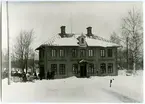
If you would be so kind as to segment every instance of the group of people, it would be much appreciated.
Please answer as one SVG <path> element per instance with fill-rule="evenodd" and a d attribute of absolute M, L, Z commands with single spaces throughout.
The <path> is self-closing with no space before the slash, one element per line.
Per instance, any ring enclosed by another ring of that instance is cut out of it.
<path fill-rule="evenodd" d="M 53 79 L 54 79 L 55 73 L 55 71 L 51 71 L 53 72 L 47 72 L 47 79 L 50 79 L 48 80 Z"/>
<path fill-rule="evenodd" d="M 38 80 L 37 79 L 43 80 L 41 79 L 45 79 L 45 74 L 40 72 L 41 73 L 33 72 L 34 73 L 29 72 L 25 73 L 27 72 L 23 72 L 19 73 L 18 71 L 14 71 L 16 72 L 11 73 L 11 76 L 16 78 L 16 77 L 20 78 L 22 82 L 33 81 L 34 79 Z M 48 71 L 47 74 L 47 79 L 50 79 L 48 80 L 53 79 L 54 79 L 55 75 L 55 71 Z"/>
<path fill-rule="evenodd" d="M 55 71 L 51 71 L 50 73 L 48 70 L 47 75 L 47 79 L 50 79 L 48 80 L 53 79 L 54 79 L 55 75 Z M 45 75 L 44 75 L 40 73 L 40 75 L 39 73 L 37 78 L 41 80 L 45 78 Z M 36 76 L 36 75 L 37 74 L 33 75 Z"/>

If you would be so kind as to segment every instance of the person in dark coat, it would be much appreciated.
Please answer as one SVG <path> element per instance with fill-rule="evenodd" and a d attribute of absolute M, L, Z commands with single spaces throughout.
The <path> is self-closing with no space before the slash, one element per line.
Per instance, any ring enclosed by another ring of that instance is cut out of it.
<path fill-rule="evenodd" d="M 42 79 L 42 74 L 40 72 L 38 75 L 40 79 L 41 81 Z"/>
<path fill-rule="evenodd" d="M 48 70 L 47 75 L 47 79 L 50 79 L 50 72 Z"/>
<path fill-rule="evenodd" d="M 23 82 L 26 82 L 27 80 L 26 73 L 24 72 L 23 71 L 22 76 Z"/>
<path fill-rule="evenodd" d="M 110 88 L 112 84 L 112 81 L 115 79 L 110 79 Z"/>
<path fill-rule="evenodd" d="M 37 75 L 35 71 L 34 75 L 35 79 L 37 79 Z"/>
<path fill-rule="evenodd" d="M 55 73 L 55 71 L 52 71 L 51 76 L 52 79 L 54 79 Z"/>

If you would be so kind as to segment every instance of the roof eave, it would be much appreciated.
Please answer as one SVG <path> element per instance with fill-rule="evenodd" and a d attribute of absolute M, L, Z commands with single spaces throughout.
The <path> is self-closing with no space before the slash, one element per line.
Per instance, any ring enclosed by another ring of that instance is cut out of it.
<path fill-rule="evenodd" d="M 48 46 L 43 44 L 41 45 L 37 48 L 34 50 L 39 50 L 45 48 L 43 47 Z"/>

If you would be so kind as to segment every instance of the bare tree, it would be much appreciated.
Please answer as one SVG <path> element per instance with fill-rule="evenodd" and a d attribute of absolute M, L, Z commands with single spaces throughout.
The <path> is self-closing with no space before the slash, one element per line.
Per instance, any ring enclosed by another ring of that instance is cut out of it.
<path fill-rule="evenodd" d="M 128 44 L 128 48 L 129 52 L 128 52 L 130 56 L 129 55 L 130 60 L 132 57 L 133 69 L 135 74 L 135 72 L 137 63 L 139 60 L 141 54 L 143 50 L 142 51 L 143 35 L 143 27 L 142 23 L 143 25 L 142 15 L 141 13 L 133 8 L 133 9 L 129 11 L 127 17 L 123 18 L 122 27 L 122 31 L 124 39 L 126 39 L 128 43 L 126 44 Z"/>
<path fill-rule="evenodd" d="M 30 55 L 29 55 L 31 51 L 32 50 L 31 45 L 34 39 L 34 34 L 33 29 L 29 31 L 21 31 L 19 36 L 18 36 L 16 40 L 16 44 L 14 46 L 14 56 L 19 63 L 19 65 L 23 72 L 24 72 L 24 68 L 26 68 L 26 72 L 27 74 L 28 64 L 28 60 Z"/>
<path fill-rule="evenodd" d="M 31 52 L 29 53 L 31 53 L 29 57 L 30 57 L 29 59 L 28 66 L 33 70 L 31 70 L 33 74 L 35 71 L 35 53 L 32 49 Z"/>
<path fill-rule="evenodd" d="M 124 42 L 124 40 L 120 37 L 118 36 L 116 32 L 112 32 L 110 37 L 110 41 L 119 45 L 121 46 L 119 47 L 118 48 L 117 54 L 118 53 L 117 57 L 117 61 L 119 69 L 122 69 L 123 70 L 125 66 L 125 63 L 126 55 L 124 54 L 125 50 L 122 46 L 123 46 Z M 123 44 L 122 45 L 122 43 L 123 43 Z"/>
<path fill-rule="evenodd" d="M 111 42 L 115 43 L 120 45 L 121 44 L 121 40 L 120 37 L 115 33 L 117 32 L 113 32 L 110 37 Z"/>
<path fill-rule="evenodd" d="M 31 45 L 34 38 L 33 37 L 33 30 L 32 30 L 28 32 L 25 31 L 24 34 L 24 50 L 25 64 L 26 72 L 27 74 L 28 66 L 28 60 L 30 55 L 29 55 L 31 51 L 32 53 L 32 48 L 29 46 Z"/>
<path fill-rule="evenodd" d="M 120 45 L 122 47 L 119 47 L 118 52 L 118 63 L 121 68 L 121 69 L 126 68 L 127 68 L 128 71 L 129 67 L 128 64 L 129 66 L 128 62 L 129 64 L 128 59 L 128 37 L 127 37 L 123 38 L 118 36 L 115 32 L 113 32 L 110 37 L 110 40 L 114 43 L 116 43 Z M 124 39 L 126 38 L 126 40 Z"/>

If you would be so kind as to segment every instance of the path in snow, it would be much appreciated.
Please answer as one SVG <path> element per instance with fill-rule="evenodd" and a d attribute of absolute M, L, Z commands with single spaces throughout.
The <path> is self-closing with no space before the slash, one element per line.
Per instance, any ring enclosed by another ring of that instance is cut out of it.
<path fill-rule="evenodd" d="M 5 83 L 3 83 L 2 94 L 2 98 L 4 102 L 89 102 L 106 102 L 111 103 L 130 102 L 141 102 L 143 101 L 142 86 L 142 77 L 131 77 L 133 76 L 127 77 L 118 76 L 116 77 L 101 77 L 83 78 L 75 78 L 75 77 L 63 79 L 51 80 L 47 80 L 37 81 L 34 83 L 13 83 L 9 86 Z M 113 86 L 110 89 L 109 84 L 109 80 L 110 78 L 114 78 Z M 126 83 L 120 83 L 124 81 L 125 79 Z"/>
<path fill-rule="evenodd" d="M 113 96 L 119 99 L 119 100 L 125 103 L 140 103 L 140 102 L 128 97 L 129 96 L 126 96 L 116 92 L 104 89 L 104 91 L 111 94 L 111 95 L 115 95 Z"/>

